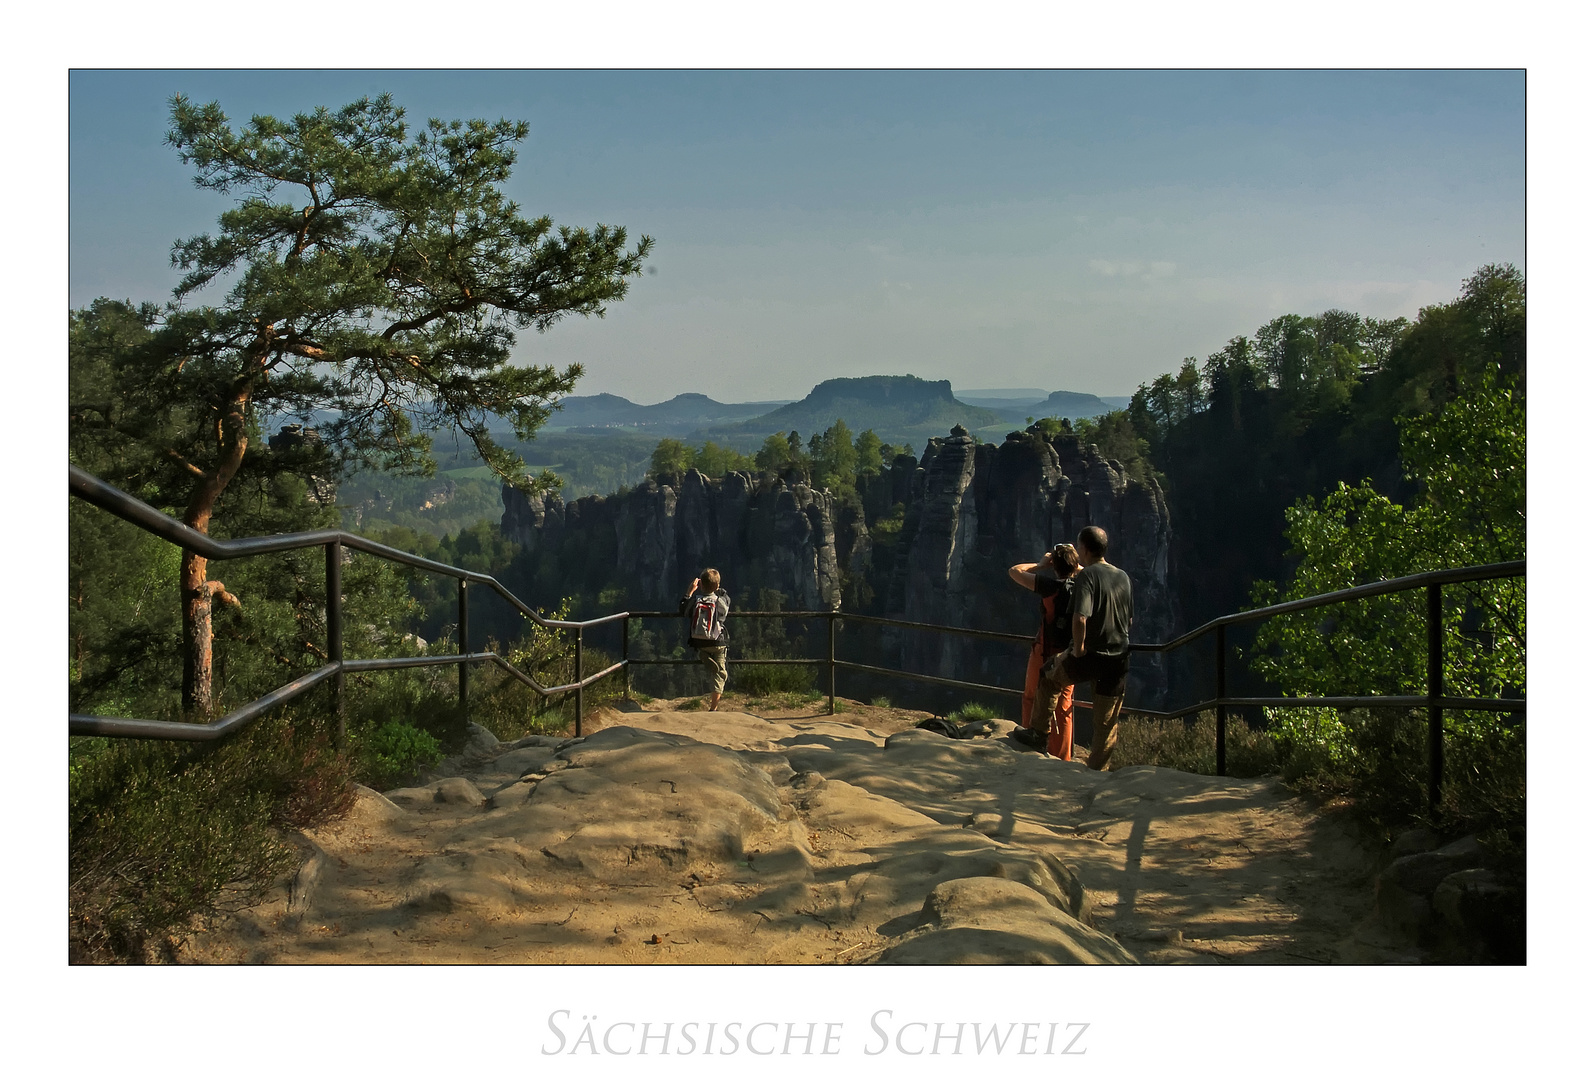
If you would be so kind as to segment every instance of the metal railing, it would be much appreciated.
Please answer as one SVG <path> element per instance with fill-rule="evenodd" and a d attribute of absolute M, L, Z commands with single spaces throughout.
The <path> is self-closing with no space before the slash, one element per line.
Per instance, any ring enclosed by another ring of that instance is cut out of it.
<path fill-rule="evenodd" d="M 188 527 L 70 464 L 70 493 L 179 546 L 210 559 L 225 559 L 323 546 L 326 550 L 328 664 L 208 724 L 69 715 L 69 734 L 207 741 L 222 737 L 326 680 L 332 680 L 339 735 L 343 734 L 342 683 L 343 673 L 453 664 L 459 666 L 459 695 L 462 717 L 468 709 L 468 669 L 472 663 L 492 663 L 546 699 L 560 693 L 575 695 L 575 734 L 580 737 L 586 687 L 619 671 L 628 696 L 632 666 L 698 664 L 686 658 L 630 658 L 631 619 L 680 619 L 678 611 L 624 611 L 585 621 L 550 620 L 523 602 L 492 577 L 416 556 L 338 529 L 219 541 Z M 1526 699 L 1455 698 L 1444 694 L 1441 590 L 1443 585 L 1526 576 L 1526 560 L 1411 575 L 1223 616 L 1163 643 L 1131 643 L 1132 652 L 1167 653 L 1212 633 L 1214 640 L 1214 695 L 1171 712 L 1126 706 L 1125 711 L 1161 719 L 1177 719 L 1212 709 L 1217 721 L 1216 772 L 1226 775 L 1226 728 L 1230 707 L 1426 708 L 1428 712 L 1429 799 L 1431 807 L 1438 803 L 1443 773 L 1443 710 L 1452 709 L 1526 713 Z M 1417 589 L 1426 589 L 1427 685 L 1426 694 L 1301 697 L 1230 696 L 1227 692 L 1227 629 L 1290 613 Z M 449 656 L 348 660 L 341 653 L 341 568 L 343 547 L 459 580 L 459 654 Z M 467 651 L 470 582 L 489 587 L 538 626 L 571 631 L 576 682 L 546 688 L 495 653 Z M 838 624 L 849 622 L 1028 644 L 1034 636 L 826 610 L 822 611 L 732 611 L 732 619 L 826 619 L 827 648 L 825 657 L 727 659 L 729 665 L 824 665 L 828 682 L 828 713 L 835 714 L 837 669 L 981 692 L 1023 696 L 1023 690 L 838 659 L 836 648 Z M 581 678 L 585 630 L 617 622 L 621 623 L 622 659 L 600 671 Z"/>
<path fill-rule="evenodd" d="M 339 739 L 344 736 L 343 681 L 344 673 L 458 664 L 461 715 L 468 715 L 468 669 L 475 663 L 492 663 L 543 697 L 574 692 L 576 700 L 576 733 L 580 735 L 584 688 L 625 667 L 621 662 L 582 678 L 581 673 L 583 634 L 586 629 L 625 620 L 625 611 L 586 621 L 550 620 L 520 600 L 493 577 L 420 557 L 341 530 L 324 530 L 220 541 L 181 523 L 69 463 L 69 493 L 179 547 L 214 561 L 322 547 L 326 553 L 327 664 L 207 724 L 69 714 L 69 734 L 202 741 L 220 739 L 325 681 L 331 680 Z M 461 652 L 455 655 L 349 660 L 343 657 L 341 573 L 344 548 L 361 551 L 395 563 L 458 579 L 458 640 Z M 468 652 L 469 584 L 485 585 L 539 626 L 573 632 L 576 681 L 547 688 L 494 652 Z"/>

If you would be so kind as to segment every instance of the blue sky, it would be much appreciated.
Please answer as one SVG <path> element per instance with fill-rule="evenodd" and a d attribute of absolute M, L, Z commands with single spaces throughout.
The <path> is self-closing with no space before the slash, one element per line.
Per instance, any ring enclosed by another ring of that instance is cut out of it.
<path fill-rule="evenodd" d="M 530 362 L 586 365 L 578 393 L 613 392 L 648 403 L 691 389 L 726 401 L 799 397 L 821 378 L 886 372 L 950 379 L 956 389 L 1029 386 L 1121 395 L 1279 314 L 1339 307 L 1387 318 L 1454 297 L 1465 276 L 1486 262 L 1525 263 L 1524 78 L 1520 71 L 1110 72 L 1014 71 L 392 71 L 246 72 L 79 70 L 70 75 L 70 305 L 102 295 L 164 301 L 176 276 L 167 262 L 172 241 L 210 228 L 227 199 L 198 189 L 163 139 L 171 94 L 218 101 L 231 117 L 290 113 L 388 90 L 414 119 L 509 116 L 532 124 L 510 190 L 526 211 L 570 224 L 614 223 L 657 238 L 652 270 L 604 320 L 570 320 L 522 339 L 517 355 Z"/>

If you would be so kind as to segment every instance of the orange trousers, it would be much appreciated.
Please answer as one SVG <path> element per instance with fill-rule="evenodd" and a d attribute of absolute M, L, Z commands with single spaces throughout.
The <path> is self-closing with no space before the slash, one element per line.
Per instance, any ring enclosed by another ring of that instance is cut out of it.
<path fill-rule="evenodd" d="M 1073 734 L 1073 699 L 1074 689 L 1072 685 L 1064 687 L 1059 697 L 1048 736 L 1047 750 L 1050 755 L 1067 761 L 1072 760 Z M 1028 726 L 1044 659 L 1041 645 L 1038 641 L 1033 645 L 1028 664 L 1024 693 L 1022 699 L 1021 726 Z"/>

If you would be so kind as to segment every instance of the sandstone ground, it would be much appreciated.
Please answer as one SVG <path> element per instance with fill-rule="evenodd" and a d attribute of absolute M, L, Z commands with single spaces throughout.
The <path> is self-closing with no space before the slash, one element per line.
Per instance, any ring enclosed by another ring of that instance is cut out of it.
<path fill-rule="evenodd" d="M 818 715 L 823 704 L 765 711 L 682 711 L 676 701 L 590 715 L 581 740 L 546 735 L 498 744 L 482 730 L 464 756 L 446 762 L 416 786 L 381 794 L 363 790 L 355 811 L 333 826 L 298 836 L 304 864 L 264 902 L 192 933 L 180 953 L 189 962 L 650 964 L 999 963 L 1307 964 L 1414 961 L 1418 958 L 1367 930 L 1373 860 L 1347 826 L 1271 780 L 1204 777 L 1143 765 L 1101 774 L 1018 748 L 1003 721 L 988 721 L 982 737 L 956 740 L 912 728 L 921 715 L 848 703 L 837 716 Z"/>

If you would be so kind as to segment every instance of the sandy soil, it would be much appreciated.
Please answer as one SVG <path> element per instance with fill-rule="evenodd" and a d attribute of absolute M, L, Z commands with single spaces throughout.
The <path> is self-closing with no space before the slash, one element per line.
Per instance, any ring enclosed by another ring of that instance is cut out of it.
<path fill-rule="evenodd" d="M 927 714 L 840 702 L 838 716 L 824 716 L 824 704 L 750 713 L 729 698 L 718 712 L 680 711 L 664 700 L 625 714 L 603 709 L 584 724 L 584 737 L 616 727 L 654 733 L 610 732 L 601 755 L 532 746 L 459 762 L 448 798 L 438 786 L 363 798 L 347 820 L 301 837 L 305 864 L 266 901 L 189 936 L 180 956 L 200 963 L 851 963 L 893 958 L 892 948 L 928 931 L 926 895 L 938 883 L 970 873 L 1029 881 L 1036 910 L 1017 910 L 1001 930 L 1043 959 L 1136 960 L 1145 963 L 1318 964 L 1412 962 L 1415 958 L 1359 929 L 1371 909 L 1371 858 L 1347 826 L 1269 779 L 1213 778 L 1142 766 L 1101 774 L 1020 749 L 1005 736 L 955 741 L 908 730 Z M 1076 920 L 1060 914 L 1072 879 L 1083 891 Z"/>

